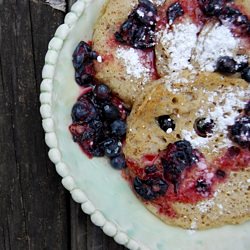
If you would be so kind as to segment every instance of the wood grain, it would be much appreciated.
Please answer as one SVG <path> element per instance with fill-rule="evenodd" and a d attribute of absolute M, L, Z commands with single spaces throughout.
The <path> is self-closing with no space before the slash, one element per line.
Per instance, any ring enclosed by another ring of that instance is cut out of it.
<path fill-rule="evenodd" d="M 91 223 L 90 218 L 81 211 L 80 206 L 72 201 L 70 195 L 61 185 L 61 178 L 56 174 L 54 166 L 49 160 L 47 156 L 48 149 L 44 142 L 44 133 L 41 126 L 41 120 L 39 112 L 39 90 L 41 79 L 41 72 L 44 62 L 44 58 L 50 38 L 52 37 L 58 25 L 62 23 L 65 14 L 50 7 L 41 0 L 0 0 L 0 250 L 52 249 L 93 250 L 101 249 L 106 250 L 125 249 L 118 245 L 110 238 L 104 235 L 102 231 Z M 76 1 L 68 0 L 67 9 Z"/>

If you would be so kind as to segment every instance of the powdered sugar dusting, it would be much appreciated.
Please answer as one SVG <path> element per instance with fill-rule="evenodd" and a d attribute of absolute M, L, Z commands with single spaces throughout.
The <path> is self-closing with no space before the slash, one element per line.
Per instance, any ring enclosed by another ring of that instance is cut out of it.
<path fill-rule="evenodd" d="M 126 68 L 126 73 L 130 76 L 134 77 L 138 79 L 140 78 L 144 78 L 144 81 L 148 80 L 150 75 L 150 68 L 145 67 L 141 62 L 142 61 L 139 54 L 139 51 L 132 48 L 127 49 L 123 48 L 118 48 L 116 52 L 116 56 L 120 59 L 122 59 Z"/>
<path fill-rule="evenodd" d="M 201 71 L 205 71 L 212 72 L 215 70 L 217 61 L 220 56 L 226 56 L 235 57 L 237 49 L 239 44 L 239 40 L 234 37 L 229 28 L 225 26 L 218 23 L 214 24 L 209 22 L 202 30 L 198 38 L 193 57 L 191 58 L 198 64 Z"/>
<path fill-rule="evenodd" d="M 197 34 L 199 30 L 195 24 L 189 23 L 182 23 L 173 25 L 172 30 L 169 30 L 168 27 L 164 30 L 161 40 L 161 42 L 165 50 L 169 57 L 169 62 L 168 66 L 170 71 L 177 72 L 181 70 L 186 70 L 184 69 L 192 70 L 193 68 L 192 64 L 190 63 L 190 59 L 192 54 L 192 50 L 195 46 L 197 39 Z"/>
<path fill-rule="evenodd" d="M 240 40 L 234 37 L 229 28 L 219 23 L 211 22 L 207 23 L 202 29 L 189 21 L 175 24 L 171 26 L 167 25 L 164 31 L 158 32 L 158 39 L 162 45 L 167 58 L 167 68 L 168 77 L 171 81 L 187 83 L 193 80 L 191 79 L 183 79 L 181 73 L 184 69 L 190 71 L 190 75 L 195 75 L 199 71 L 215 72 L 217 61 L 220 56 L 229 56 L 234 58 L 237 62 L 247 60 L 247 58 L 243 58 L 243 56 L 237 56 Z"/>
<path fill-rule="evenodd" d="M 218 142 L 216 142 L 217 148 L 214 147 L 212 150 L 214 152 L 221 148 L 227 147 L 232 145 L 231 141 L 227 135 L 228 127 L 233 125 L 236 119 L 239 115 L 239 110 L 243 109 L 246 103 L 244 99 L 245 97 L 250 96 L 250 88 L 244 91 L 239 89 L 231 88 L 226 88 L 225 93 L 215 92 L 217 91 L 211 92 L 207 91 L 203 92 L 209 97 L 207 99 L 206 110 L 203 108 L 197 111 L 196 114 L 197 117 L 205 117 L 208 121 L 213 120 L 214 124 L 213 130 L 213 134 L 207 137 L 202 137 L 198 136 L 194 129 L 190 130 L 182 130 L 182 137 L 187 140 L 191 143 L 193 147 L 197 148 L 210 148 L 209 143 L 217 138 L 220 138 Z M 221 138 L 220 135 L 224 135 Z"/>

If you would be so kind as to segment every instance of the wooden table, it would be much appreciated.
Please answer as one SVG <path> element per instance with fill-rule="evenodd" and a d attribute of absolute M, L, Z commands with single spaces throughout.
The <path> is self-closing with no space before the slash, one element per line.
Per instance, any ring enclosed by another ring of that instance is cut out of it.
<path fill-rule="evenodd" d="M 102 231 L 92 224 L 88 216 L 84 215 L 79 206 L 72 201 L 70 195 L 61 185 L 61 179 L 57 174 L 53 165 L 49 160 L 47 156 L 48 149 L 44 142 L 44 134 L 41 124 L 41 119 L 39 111 L 39 91 L 41 79 L 41 72 L 44 62 L 44 58 L 49 41 L 52 37 L 58 25 L 62 23 L 64 18 L 64 13 L 53 9 L 41 0 L 0 0 L 0 39 L 1 43 L 0 58 L 0 250 L 5 249 L 21 250 L 32 249 L 36 250 L 43 249 L 50 250 L 65 249 L 94 250 L 101 249 L 114 250 L 125 249 L 118 245 L 110 238 L 104 235 Z M 73 1 L 68 1 L 67 8 L 69 8 Z"/>

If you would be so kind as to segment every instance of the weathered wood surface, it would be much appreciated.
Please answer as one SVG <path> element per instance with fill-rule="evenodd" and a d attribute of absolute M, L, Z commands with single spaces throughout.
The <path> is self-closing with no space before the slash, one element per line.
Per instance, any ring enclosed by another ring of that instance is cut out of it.
<path fill-rule="evenodd" d="M 118 245 L 110 238 L 104 235 L 101 230 L 93 225 L 88 216 L 84 215 L 79 206 L 72 201 L 70 195 L 61 185 L 61 178 L 56 174 L 54 166 L 49 160 L 47 156 L 48 149 L 44 142 L 44 133 L 41 126 L 41 120 L 39 112 L 39 88 L 41 80 L 41 72 L 48 43 L 55 31 L 57 26 L 63 22 L 64 13 L 53 9 L 41 0 L 0 0 L 0 250 L 50 249 L 95 250 L 100 249 L 111 250 L 125 249 Z M 70 0 L 67 3 L 67 10 L 74 1 Z"/>

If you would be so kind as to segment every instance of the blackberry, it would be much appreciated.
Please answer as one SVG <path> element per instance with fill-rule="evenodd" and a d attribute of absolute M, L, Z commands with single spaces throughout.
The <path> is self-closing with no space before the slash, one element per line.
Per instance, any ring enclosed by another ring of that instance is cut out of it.
<path fill-rule="evenodd" d="M 138 195 L 144 199 L 145 200 L 153 200 L 165 194 L 168 188 L 168 185 L 163 179 L 159 178 L 152 178 L 144 180 L 139 178 L 140 177 L 135 177 L 133 184 L 134 189 Z"/>
<path fill-rule="evenodd" d="M 209 191 L 210 187 L 210 185 L 206 183 L 208 182 L 204 181 L 206 180 L 201 179 L 197 180 L 195 187 L 197 191 L 197 192 L 201 193 L 205 193 Z"/>
<path fill-rule="evenodd" d="M 157 171 L 157 167 L 154 165 L 150 166 L 146 166 L 144 170 L 146 174 L 151 174 L 156 172 Z"/>
<path fill-rule="evenodd" d="M 154 5 L 148 0 L 139 0 L 139 4 L 131 13 L 128 18 L 121 26 L 119 31 L 114 34 L 116 40 L 122 44 L 126 44 L 133 47 L 137 49 L 142 49 L 153 48 L 155 45 L 155 35 L 156 21 L 157 11 Z"/>
<path fill-rule="evenodd" d="M 205 15 L 210 17 L 214 16 L 218 17 L 219 16 L 223 13 L 223 10 L 225 5 L 225 1 L 223 0 L 199 0 L 199 4 L 201 9 Z"/>
<path fill-rule="evenodd" d="M 174 185 L 175 190 L 176 194 L 180 180 L 181 175 L 184 170 L 192 165 L 197 159 L 197 158 L 193 149 L 191 145 L 188 141 L 184 140 L 182 140 L 169 145 L 167 149 L 167 154 L 166 156 L 161 158 L 161 162 L 164 170 L 164 175 L 165 179 L 169 181 Z"/>
<path fill-rule="evenodd" d="M 238 118 L 233 126 L 229 127 L 229 136 L 231 140 L 239 145 L 244 148 L 246 148 L 250 147 L 250 117 L 248 116 L 243 116 L 239 118 Z"/>

